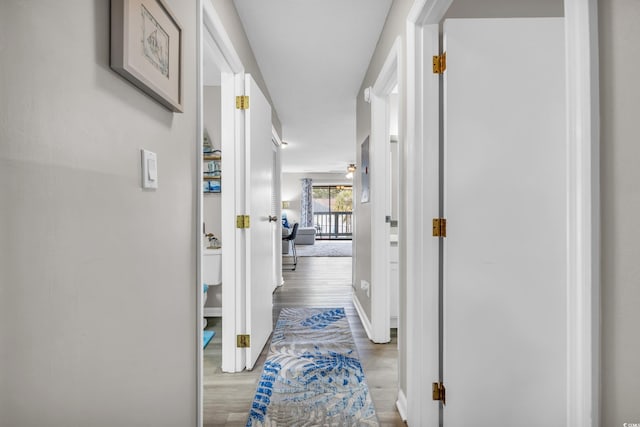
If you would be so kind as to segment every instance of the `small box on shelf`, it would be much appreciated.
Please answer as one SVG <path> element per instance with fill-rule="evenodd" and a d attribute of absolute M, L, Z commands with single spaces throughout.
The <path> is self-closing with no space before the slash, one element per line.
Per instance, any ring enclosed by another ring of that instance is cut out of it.
<path fill-rule="evenodd" d="M 221 182 L 219 178 L 213 179 L 209 179 L 205 178 L 203 182 L 203 192 L 206 193 L 220 193 L 221 191 Z"/>

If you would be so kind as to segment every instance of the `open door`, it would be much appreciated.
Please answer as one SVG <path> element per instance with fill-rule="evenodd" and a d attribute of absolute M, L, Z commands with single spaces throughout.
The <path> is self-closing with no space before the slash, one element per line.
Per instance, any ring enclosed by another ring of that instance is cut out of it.
<path fill-rule="evenodd" d="M 279 218 L 274 221 L 271 214 L 274 171 L 271 114 L 271 108 L 266 98 L 250 75 L 245 75 L 245 93 L 249 98 L 249 107 L 245 114 L 246 168 L 246 210 L 250 217 L 249 227 L 246 231 L 247 240 L 246 245 L 247 254 L 246 273 L 246 332 L 250 337 L 250 344 L 247 348 L 246 361 L 246 369 L 252 369 L 271 333 L 273 325 L 272 315 L 273 267 L 274 247 L 273 243 L 274 227 L 280 223 Z"/>
<path fill-rule="evenodd" d="M 563 18 L 539 19 L 517 19 L 447 20 L 444 25 L 444 43 L 447 65 L 444 74 L 444 213 L 447 220 L 447 235 L 444 239 L 444 281 L 443 378 L 447 393 L 442 419 L 446 427 L 477 425 L 566 426 L 567 330 L 566 288 L 567 272 L 567 238 L 566 123 Z"/>
<path fill-rule="evenodd" d="M 281 177 L 280 154 L 280 146 L 275 140 L 278 136 L 273 129 L 274 139 L 272 140 L 273 168 L 272 199 L 271 213 L 272 217 L 277 219 L 276 225 L 273 229 L 272 241 L 273 247 L 273 267 L 272 292 L 275 292 L 278 286 L 282 285 L 283 281 L 282 276 L 282 256 L 281 252 L 282 244 L 281 198 Z"/>

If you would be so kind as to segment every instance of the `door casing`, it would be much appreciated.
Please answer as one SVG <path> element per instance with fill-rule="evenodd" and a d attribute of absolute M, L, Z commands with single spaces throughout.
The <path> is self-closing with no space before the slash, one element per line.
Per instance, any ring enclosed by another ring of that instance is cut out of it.
<path fill-rule="evenodd" d="M 194 178 L 194 193 L 197 206 L 194 234 L 196 261 L 196 281 L 194 285 L 196 308 L 196 338 L 197 358 L 196 365 L 197 387 L 197 426 L 203 426 L 203 357 L 201 320 L 203 315 L 202 302 L 202 277 L 201 273 L 203 205 L 202 197 L 202 140 L 199 136 L 204 133 L 202 88 L 203 82 L 203 57 L 204 31 L 208 32 L 215 42 L 214 53 L 216 64 L 221 71 L 221 99 L 231 99 L 235 96 L 237 75 L 244 75 L 244 67 L 219 17 L 209 1 L 198 0 L 196 5 L 197 26 L 197 71 L 196 82 L 199 89 L 197 93 L 196 152 L 196 174 Z M 242 369 L 236 353 L 234 337 L 236 333 L 236 308 L 239 303 L 234 287 L 235 279 L 241 268 L 236 262 L 237 243 L 233 235 L 223 228 L 221 237 L 224 243 L 224 249 L 222 253 L 222 264 L 229 267 L 222 269 L 222 315 L 225 319 L 222 332 L 222 371 L 227 372 L 236 372 Z M 236 163 L 237 154 L 234 149 L 239 136 L 236 132 L 237 111 L 233 107 L 233 103 L 222 103 L 221 113 L 222 117 L 222 149 L 227 170 L 223 180 L 224 191 L 221 192 L 222 218 L 223 224 L 233 224 L 236 203 L 239 172 L 230 166 Z"/>
<path fill-rule="evenodd" d="M 274 183 L 272 191 L 274 192 L 275 212 L 271 213 L 278 217 L 278 221 L 273 238 L 274 242 L 274 257 L 273 261 L 274 265 L 273 291 L 283 284 L 282 269 L 282 260 L 281 247 L 282 243 L 281 236 L 282 238 L 281 215 L 282 198 L 281 191 L 282 176 L 281 165 L 281 151 L 282 141 L 275 128 L 272 125 L 272 135 L 274 159 Z"/>
<path fill-rule="evenodd" d="M 389 149 L 390 127 L 390 104 L 389 97 L 395 86 L 401 87 L 401 74 L 400 70 L 401 56 L 401 40 L 399 36 L 395 41 L 374 84 L 370 90 L 371 114 L 371 141 L 370 145 L 371 165 L 371 237 L 372 249 L 371 272 L 371 334 L 370 339 L 377 343 L 386 343 L 390 341 L 390 264 L 390 224 L 385 221 L 386 217 L 391 215 L 390 209 L 391 189 L 389 180 L 390 156 Z M 403 213 L 399 212 L 399 234 L 402 234 L 403 227 L 401 217 Z M 399 128 L 399 139 L 402 140 L 402 129 Z M 399 158 L 399 166 L 402 171 L 402 160 Z M 402 178 L 399 183 L 402 188 Z"/>

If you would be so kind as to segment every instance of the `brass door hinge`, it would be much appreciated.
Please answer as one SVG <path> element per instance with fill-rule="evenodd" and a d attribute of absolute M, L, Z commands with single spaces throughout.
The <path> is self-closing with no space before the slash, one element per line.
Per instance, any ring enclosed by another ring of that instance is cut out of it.
<path fill-rule="evenodd" d="M 433 73 L 436 74 L 443 74 L 446 69 L 446 52 L 445 52 L 440 55 L 434 56 L 433 57 Z"/>
<path fill-rule="evenodd" d="M 443 218 L 434 218 L 433 221 L 433 236 L 436 237 L 446 237 L 447 235 L 447 220 Z"/>
<path fill-rule="evenodd" d="M 446 405 L 446 390 L 444 384 L 441 382 L 434 382 L 432 385 L 432 399 L 435 401 L 441 401 L 443 405 Z"/>
<path fill-rule="evenodd" d="M 248 215 L 237 215 L 236 222 L 236 227 L 240 229 L 246 229 L 250 228 L 250 216 Z"/>
<path fill-rule="evenodd" d="M 249 109 L 249 96 L 236 96 L 236 109 L 244 110 Z"/>
<path fill-rule="evenodd" d="M 249 348 L 250 346 L 250 335 L 242 334 L 241 335 L 237 335 L 237 348 Z"/>

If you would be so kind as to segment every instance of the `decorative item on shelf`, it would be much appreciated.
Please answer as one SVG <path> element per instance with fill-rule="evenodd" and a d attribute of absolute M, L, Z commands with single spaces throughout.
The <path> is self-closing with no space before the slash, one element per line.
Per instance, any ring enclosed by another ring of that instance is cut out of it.
<path fill-rule="evenodd" d="M 289 209 L 290 207 L 290 201 L 282 201 L 282 209 Z"/>
<path fill-rule="evenodd" d="M 212 160 L 214 161 L 208 161 L 207 165 L 207 169 L 205 172 L 206 175 L 212 177 L 220 178 L 221 176 L 221 165 L 220 161 L 216 160 Z"/>
<path fill-rule="evenodd" d="M 214 178 L 209 179 L 205 178 L 203 182 L 203 192 L 206 193 L 220 193 L 221 191 L 221 183 L 219 179 L 212 179 Z"/>
<path fill-rule="evenodd" d="M 205 127 L 203 135 L 203 153 L 211 153 L 213 150 L 213 146 L 207 130 Z"/>
<path fill-rule="evenodd" d="M 213 193 L 220 193 L 221 191 L 221 183 L 219 179 L 210 179 L 212 180 L 204 181 L 209 184 L 208 185 L 208 191 L 206 192 Z"/>
<path fill-rule="evenodd" d="M 209 247 L 208 245 L 207 249 L 217 249 L 221 248 L 221 245 L 219 239 L 212 233 L 207 233 L 206 236 L 207 237 L 209 242 Z"/>

